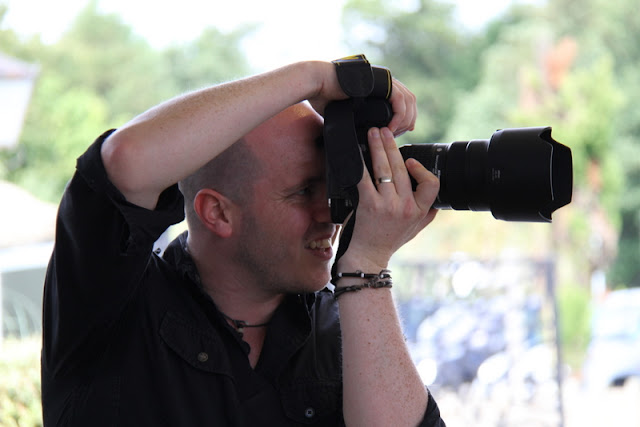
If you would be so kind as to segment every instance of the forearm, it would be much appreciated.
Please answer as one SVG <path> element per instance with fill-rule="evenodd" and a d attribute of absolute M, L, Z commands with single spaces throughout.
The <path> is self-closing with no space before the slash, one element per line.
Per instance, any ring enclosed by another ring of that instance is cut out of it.
<path fill-rule="evenodd" d="M 428 397 L 426 390 L 412 361 L 406 345 L 390 289 L 380 288 L 343 293 L 339 298 L 339 305 L 343 344 L 344 417 L 347 426 L 417 426 L 424 416 Z M 340 261 L 340 271 L 354 271 L 359 270 L 378 274 L 383 266 L 361 265 L 347 258 Z M 339 282 L 340 286 L 363 283 L 363 279 L 342 278 Z"/>
<path fill-rule="evenodd" d="M 321 88 L 327 65 L 307 62 L 294 64 L 273 71 L 248 78 L 204 89 L 175 98 L 149 110 L 125 125 L 108 138 L 103 147 L 102 154 L 109 177 L 130 201 L 153 209 L 161 191 L 191 174 L 261 123 L 291 105 L 314 96 Z"/>
<path fill-rule="evenodd" d="M 338 298 L 343 341 L 344 412 L 348 426 L 416 426 L 422 421 L 427 407 L 428 395 L 408 352 L 390 290 L 386 288 L 366 289 L 344 293 Z M 416 160 L 403 160 L 390 129 L 374 129 L 369 130 L 368 139 L 374 177 L 392 178 L 383 182 L 373 181 L 366 168 L 358 187 L 359 197 L 352 237 L 347 250 L 337 261 L 337 272 L 353 272 L 378 273 L 387 266 L 392 255 L 434 219 L 436 212 L 431 207 L 439 189 L 439 181 Z M 362 283 L 363 279 L 342 277 L 337 283 L 339 287 Z M 410 174 L 418 184 L 414 193 L 410 180 Z"/>

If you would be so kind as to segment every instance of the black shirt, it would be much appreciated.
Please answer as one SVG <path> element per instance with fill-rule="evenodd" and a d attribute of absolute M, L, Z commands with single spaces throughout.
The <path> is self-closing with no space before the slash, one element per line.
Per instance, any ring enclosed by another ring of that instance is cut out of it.
<path fill-rule="evenodd" d="M 175 185 L 161 195 L 157 208 L 152 211 L 129 204 L 107 178 L 100 154 L 101 144 L 110 133 L 104 133 L 78 161 L 77 171 L 66 190 L 59 208 L 55 246 L 45 283 L 42 365 L 42 396 L 44 423 L 48 426 L 275 426 L 301 425 L 343 426 L 339 319 L 337 306 L 328 290 L 313 294 L 288 296 L 276 311 L 270 323 L 258 364 L 253 370 L 249 364 L 247 345 L 222 316 L 211 299 L 201 290 L 195 265 L 185 250 L 185 235 L 181 236 L 169 245 L 162 258 L 153 253 L 153 244 L 167 227 L 183 219 L 183 198 Z M 431 398 L 423 426 L 442 425 L 436 403 Z"/>

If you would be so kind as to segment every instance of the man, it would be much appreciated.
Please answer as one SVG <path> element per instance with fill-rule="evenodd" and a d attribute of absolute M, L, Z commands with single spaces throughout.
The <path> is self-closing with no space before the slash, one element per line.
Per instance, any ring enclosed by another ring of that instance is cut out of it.
<path fill-rule="evenodd" d="M 416 161 L 403 161 L 393 137 L 413 128 L 416 117 L 415 96 L 394 79 L 391 100 L 394 116 L 387 128 L 368 131 L 375 183 L 366 171 L 359 185 L 360 203 L 351 243 L 335 267 L 345 276 L 336 280 L 336 298 L 327 288 L 337 226 L 331 223 L 326 197 L 323 153 L 317 142 L 323 122 L 320 114 L 328 102 L 345 98 L 332 63 L 312 61 L 297 63 L 263 74 L 190 93 L 153 108 L 116 131 L 103 134 L 78 161 L 77 171 L 61 201 L 55 246 L 45 286 L 42 392 L 45 425 L 283 426 L 287 425 L 368 426 L 443 425 L 437 406 L 422 383 L 408 354 L 392 298 L 386 269 L 391 255 L 435 218 L 431 205 L 438 191 L 438 180 Z M 183 199 L 176 182 L 184 194 L 189 232 L 172 242 L 161 259 L 152 253 L 153 243 L 167 227 L 183 218 Z M 409 174 L 420 184 L 413 193 Z M 366 278 L 352 277 L 357 270 L 368 274 Z"/>

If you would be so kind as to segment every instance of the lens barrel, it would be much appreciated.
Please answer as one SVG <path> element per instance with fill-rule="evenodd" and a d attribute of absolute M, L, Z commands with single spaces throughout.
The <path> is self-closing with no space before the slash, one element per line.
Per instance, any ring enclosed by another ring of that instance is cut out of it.
<path fill-rule="evenodd" d="M 440 143 L 407 145 L 400 147 L 403 158 L 415 158 L 440 179 L 440 190 L 433 207 L 442 209 L 490 211 L 496 219 L 508 221 L 551 222 L 553 211 L 571 202 L 573 182 L 571 150 L 551 138 L 551 127 L 503 129 L 495 132 L 489 140 L 459 141 L 447 144 Z"/>

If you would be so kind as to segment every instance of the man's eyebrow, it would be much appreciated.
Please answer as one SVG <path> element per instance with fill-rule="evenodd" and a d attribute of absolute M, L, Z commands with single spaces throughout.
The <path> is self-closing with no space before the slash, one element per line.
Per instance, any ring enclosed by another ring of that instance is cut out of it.
<path fill-rule="evenodd" d="M 284 192 L 293 192 L 305 187 L 312 185 L 319 184 L 323 184 L 325 180 L 325 175 L 312 176 L 300 181 L 296 184 L 286 188 Z"/>

